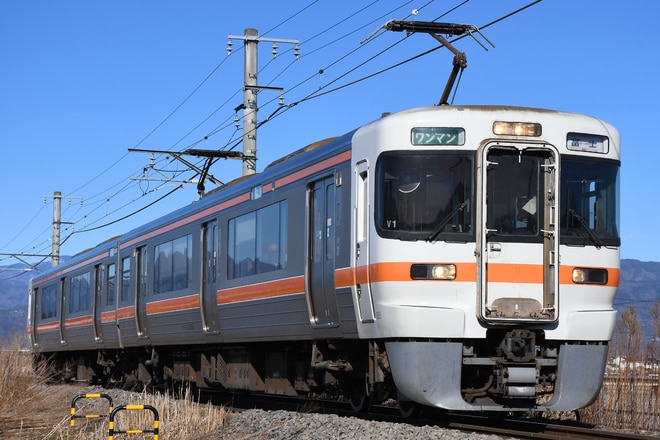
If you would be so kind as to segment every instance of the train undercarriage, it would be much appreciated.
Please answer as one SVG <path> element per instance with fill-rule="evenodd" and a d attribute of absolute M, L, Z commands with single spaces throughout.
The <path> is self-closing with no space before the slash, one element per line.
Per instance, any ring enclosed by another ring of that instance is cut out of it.
<path fill-rule="evenodd" d="M 335 400 L 348 400 L 357 412 L 366 409 L 374 396 L 379 402 L 390 398 L 394 389 L 386 355 L 376 342 L 317 341 L 313 342 L 297 342 L 241 344 L 219 347 L 138 347 L 115 350 L 102 350 L 45 354 L 37 355 L 37 362 L 48 362 L 54 379 L 58 381 L 73 381 L 129 388 L 142 385 L 165 386 L 185 382 L 200 388 L 289 396 L 299 396 Z"/>
<path fill-rule="evenodd" d="M 403 414 L 410 415 L 423 406 L 454 409 L 495 411 L 499 410 L 543 408 L 546 402 L 552 402 L 558 382 L 558 368 L 563 345 L 552 341 L 545 341 L 543 333 L 524 329 L 490 331 L 487 339 L 462 341 L 414 340 L 378 341 L 312 341 L 245 344 L 213 347 L 205 346 L 149 347 L 58 353 L 51 358 L 42 353 L 41 360 L 49 360 L 59 381 L 77 381 L 130 388 L 139 385 L 166 386 L 186 381 L 200 388 L 348 401 L 355 411 L 364 411 L 372 404 L 379 404 L 392 399 L 398 400 Z M 407 359 L 400 360 L 402 351 Z"/>

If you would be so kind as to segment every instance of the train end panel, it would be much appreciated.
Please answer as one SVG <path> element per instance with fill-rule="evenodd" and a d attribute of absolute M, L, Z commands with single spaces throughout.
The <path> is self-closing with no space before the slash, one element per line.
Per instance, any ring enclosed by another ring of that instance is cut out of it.
<path fill-rule="evenodd" d="M 587 406 L 595 400 L 601 388 L 607 359 L 608 346 L 604 344 L 561 344 L 558 349 L 556 380 L 550 393 L 540 393 L 539 375 L 548 358 L 538 359 L 523 366 L 514 364 L 503 365 L 495 369 L 496 374 L 480 389 L 467 386 L 471 378 L 467 378 L 465 348 L 461 342 L 392 341 L 385 344 L 395 383 L 402 397 L 423 405 L 453 410 L 476 411 L 522 411 L 537 410 L 567 411 Z M 491 392 L 498 389 L 497 395 Z"/>

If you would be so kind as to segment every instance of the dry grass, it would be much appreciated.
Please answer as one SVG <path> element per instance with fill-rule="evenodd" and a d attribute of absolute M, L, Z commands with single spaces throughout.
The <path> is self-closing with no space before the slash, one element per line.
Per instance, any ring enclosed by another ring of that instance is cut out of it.
<path fill-rule="evenodd" d="M 197 439 L 208 434 L 218 434 L 223 425 L 227 413 L 224 409 L 215 407 L 210 404 L 200 404 L 193 402 L 190 391 L 187 389 L 182 392 L 182 397 L 177 399 L 161 394 L 125 392 L 112 390 L 108 393 L 113 397 L 115 408 L 121 404 L 142 405 L 150 405 L 157 410 L 159 418 L 159 439 Z M 108 432 L 108 426 L 105 419 L 76 419 L 76 424 L 74 428 L 68 428 L 69 418 L 63 426 L 58 427 L 56 436 L 46 438 L 61 439 L 74 439 L 107 438 Z M 149 431 L 154 429 L 154 414 L 148 410 L 137 411 L 129 410 L 117 412 L 114 420 L 115 432 L 129 430 L 136 430 Z M 82 404 L 77 405 L 77 414 L 105 414 L 108 406 L 106 401 L 99 399 L 79 400 Z M 130 438 L 152 438 L 154 434 L 146 433 L 141 435 L 131 435 Z"/>
<path fill-rule="evenodd" d="M 47 384 L 47 378 L 43 371 L 33 371 L 30 354 L 19 350 L 21 338 L 14 338 L 9 341 L 0 341 L 0 438 L 58 440 L 106 439 L 108 435 L 108 417 L 92 419 L 76 418 L 74 427 L 70 427 L 70 411 L 72 399 L 79 394 L 94 392 L 82 385 L 57 385 Z M 226 411 L 212 406 L 199 404 L 193 401 L 189 390 L 184 389 L 181 393 L 184 398 L 175 400 L 162 394 L 130 393 L 118 390 L 110 392 L 115 407 L 124 404 L 140 404 L 153 406 L 159 413 L 159 439 L 199 439 L 205 436 L 216 438 L 224 422 Z M 154 416 L 150 411 L 121 411 L 116 414 L 115 430 L 137 429 L 146 430 L 153 429 Z M 104 399 L 81 399 L 76 404 L 76 415 L 107 414 L 108 406 Z M 130 438 L 153 438 L 152 434 L 130 435 Z M 116 437 L 127 438 L 126 434 Z"/>
<path fill-rule="evenodd" d="M 46 409 L 54 406 L 53 396 L 45 385 L 46 377 L 40 372 L 33 370 L 29 354 L 21 350 L 21 338 L 13 337 L 7 342 L 0 342 L 0 395 L 0 438 L 35 438 L 35 433 L 48 428 L 50 421 Z"/>
<path fill-rule="evenodd" d="M 652 334 L 650 339 L 642 330 L 636 309 L 632 306 L 621 314 L 610 351 L 609 365 L 601 392 L 595 403 L 580 412 L 583 421 L 607 428 L 618 430 L 660 432 L 660 391 L 658 379 L 660 372 L 660 351 L 658 345 L 660 338 L 660 302 L 656 302 L 650 310 L 652 319 Z"/>

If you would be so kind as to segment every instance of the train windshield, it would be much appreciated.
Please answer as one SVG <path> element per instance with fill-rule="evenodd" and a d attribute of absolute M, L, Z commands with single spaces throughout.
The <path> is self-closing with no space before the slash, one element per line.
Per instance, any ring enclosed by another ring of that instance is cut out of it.
<path fill-rule="evenodd" d="M 465 241 L 473 239 L 472 214 L 474 159 L 473 155 L 465 152 L 437 151 L 414 152 L 400 151 L 382 153 L 376 165 L 376 227 L 381 237 L 408 240 L 419 240 L 434 241 L 438 240 Z"/>
<path fill-rule="evenodd" d="M 606 162 L 597 162 L 582 160 L 575 158 L 564 158 L 561 165 L 560 234 L 560 243 L 571 245 L 620 246 L 619 225 L 619 163 L 610 161 Z"/>

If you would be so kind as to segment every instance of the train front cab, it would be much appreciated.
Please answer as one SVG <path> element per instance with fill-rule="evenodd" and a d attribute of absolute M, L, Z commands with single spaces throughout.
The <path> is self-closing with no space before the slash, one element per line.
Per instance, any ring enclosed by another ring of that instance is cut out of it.
<path fill-rule="evenodd" d="M 548 118 L 546 139 L 534 134 L 502 137 L 485 136 L 475 152 L 451 146 L 391 149 L 375 147 L 374 143 L 409 145 L 411 128 L 404 120 L 391 126 L 404 127 L 402 136 L 382 125 L 382 136 L 372 136 L 371 152 L 379 151 L 374 162 L 373 227 L 367 253 L 361 245 L 356 265 L 369 289 L 373 322 L 369 321 L 363 285 L 357 295 L 363 335 L 384 337 L 388 358 L 400 398 L 424 405 L 457 410 L 571 410 L 586 406 L 596 398 L 601 385 L 616 314 L 612 306 L 618 283 L 618 157 L 613 160 L 564 149 L 567 142 L 591 144 L 606 140 L 604 135 L 581 135 L 554 128 L 556 121 Z M 618 149 L 618 136 L 612 128 L 610 149 Z M 359 210 L 360 183 L 358 179 L 355 200 Z M 360 270 L 360 259 L 366 253 L 368 260 Z M 358 171 L 360 156 L 353 160 Z"/>

